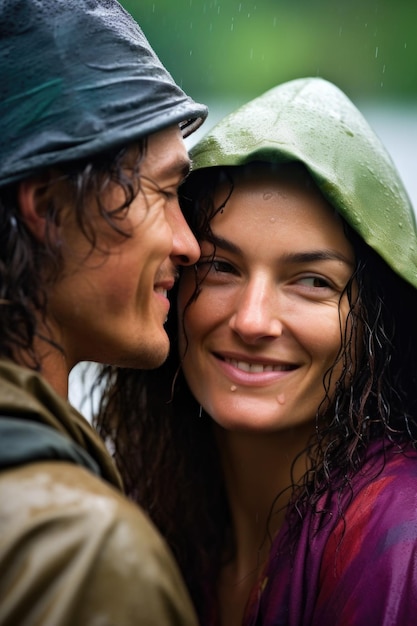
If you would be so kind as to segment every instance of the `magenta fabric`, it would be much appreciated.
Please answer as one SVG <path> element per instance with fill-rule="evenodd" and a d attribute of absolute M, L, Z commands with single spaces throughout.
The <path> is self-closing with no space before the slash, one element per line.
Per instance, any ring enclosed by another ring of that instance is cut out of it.
<path fill-rule="evenodd" d="M 319 504 L 326 513 L 319 522 L 318 516 L 312 513 L 305 518 L 292 565 L 286 546 L 284 527 L 277 536 L 272 547 L 270 559 L 249 601 L 243 622 L 245 626 L 405 626 L 417 623 L 417 452 L 410 450 L 405 456 L 395 445 L 378 443 L 372 446 L 363 470 L 352 479 L 352 491 L 346 492 L 339 503 L 345 509 L 345 520 L 339 517 L 337 496 L 329 495 Z"/>

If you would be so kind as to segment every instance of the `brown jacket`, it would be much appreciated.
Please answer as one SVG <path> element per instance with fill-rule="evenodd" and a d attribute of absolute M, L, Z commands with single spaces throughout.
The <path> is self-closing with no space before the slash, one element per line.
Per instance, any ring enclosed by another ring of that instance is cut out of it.
<path fill-rule="evenodd" d="M 172 626 L 195 626 L 196 618 L 173 558 L 145 514 L 123 496 L 119 476 L 101 440 L 84 418 L 65 402 L 35 373 L 5 361 L 0 361 L 0 418 L 2 424 L 15 423 L 31 434 L 17 438 L 3 436 L 0 447 L 0 626 Z M 54 444 L 44 443 L 44 453 L 30 459 L 37 428 L 62 437 L 64 453 L 55 459 Z M 84 454 L 87 450 L 86 462 L 79 464 L 65 450 L 65 443 Z"/>

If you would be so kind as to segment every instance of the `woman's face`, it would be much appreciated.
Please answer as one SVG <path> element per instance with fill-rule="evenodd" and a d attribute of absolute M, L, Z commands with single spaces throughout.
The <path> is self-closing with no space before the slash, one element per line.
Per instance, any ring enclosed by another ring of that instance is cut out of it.
<path fill-rule="evenodd" d="M 269 432 L 304 424 L 313 419 L 324 396 L 323 376 L 334 363 L 340 348 L 349 306 L 346 294 L 341 295 L 354 270 L 354 252 L 344 233 L 342 222 L 312 184 L 307 182 L 305 175 L 286 167 L 286 174 L 272 173 L 266 169 L 235 178 L 235 188 L 224 209 L 212 219 L 211 226 L 216 243 L 215 256 L 212 262 L 213 244 L 201 241 L 202 255 L 198 267 L 198 278 L 204 277 L 201 293 L 185 312 L 184 329 L 180 338 L 180 353 L 184 356 L 183 369 L 192 392 L 208 414 L 221 426 L 230 430 L 248 430 Z M 195 279 L 192 269 L 186 268 L 181 280 L 179 298 L 180 320 L 187 303 L 195 288 Z M 224 188 L 217 192 L 214 205 L 218 206 L 224 199 L 228 189 Z M 342 366 L 337 364 L 332 380 L 333 387 Z"/>

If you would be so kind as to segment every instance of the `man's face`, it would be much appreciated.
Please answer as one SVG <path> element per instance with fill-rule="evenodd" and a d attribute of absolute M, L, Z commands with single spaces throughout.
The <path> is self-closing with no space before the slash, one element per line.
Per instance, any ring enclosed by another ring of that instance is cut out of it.
<path fill-rule="evenodd" d="M 181 134 L 177 126 L 150 135 L 145 157 L 140 166 L 140 190 L 120 224 L 121 228 L 131 235 L 127 238 L 119 234 L 99 215 L 97 207 L 93 206 L 93 225 L 98 238 L 94 250 L 81 232 L 70 209 L 64 211 L 61 226 L 64 271 L 50 292 L 48 319 L 54 334 L 54 338 L 64 349 L 69 370 L 78 362 L 86 360 L 129 367 L 153 368 L 162 363 L 168 354 L 169 342 L 164 326 L 169 308 L 167 292 L 174 284 L 177 266 L 194 263 L 199 255 L 198 245 L 185 222 L 178 203 L 177 189 L 189 167 L 189 160 Z M 123 202 L 122 190 L 115 186 L 104 199 L 106 207 L 115 208 Z"/>

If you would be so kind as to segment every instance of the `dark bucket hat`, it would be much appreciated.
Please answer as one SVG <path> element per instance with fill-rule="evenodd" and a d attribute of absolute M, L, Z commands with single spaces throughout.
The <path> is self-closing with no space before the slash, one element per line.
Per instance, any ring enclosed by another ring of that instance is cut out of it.
<path fill-rule="evenodd" d="M 0 0 L 0 186 L 19 180 L 45 167 L 88 157 L 129 143 L 177 123 L 186 137 L 199 127 L 207 115 L 207 107 L 195 102 L 182 91 L 161 63 L 138 25 L 116 0 Z"/>

